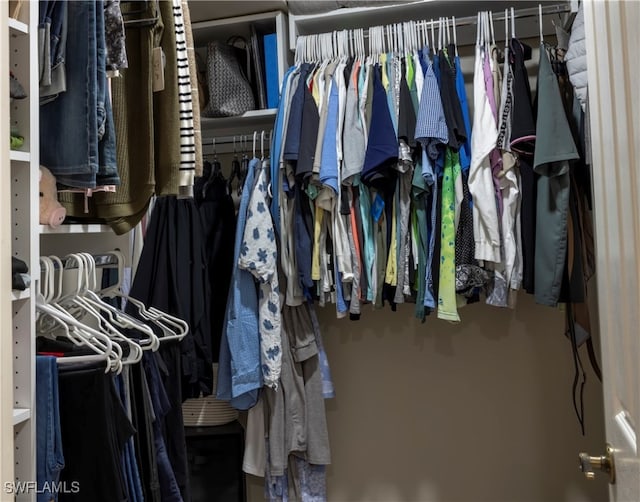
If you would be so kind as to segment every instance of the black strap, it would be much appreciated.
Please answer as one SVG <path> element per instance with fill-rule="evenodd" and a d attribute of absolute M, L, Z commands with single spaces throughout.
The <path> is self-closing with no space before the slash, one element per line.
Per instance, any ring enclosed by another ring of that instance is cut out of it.
<path fill-rule="evenodd" d="M 575 371 L 572 389 L 572 399 L 574 408 L 581 428 L 581 432 L 584 437 L 585 433 L 584 412 L 584 390 L 587 380 L 586 373 L 582 364 L 578 350 L 575 327 L 575 323 L 572 310 L 572 305 L 570 302 L 566 304 L 566 308 L 568 331 L 568 335 L 571 342 L 574 366 Z M 580 372 L 582 375 L 582 380 L 580 383 L 579 398 L 576 394 L 580 378 Z"/>

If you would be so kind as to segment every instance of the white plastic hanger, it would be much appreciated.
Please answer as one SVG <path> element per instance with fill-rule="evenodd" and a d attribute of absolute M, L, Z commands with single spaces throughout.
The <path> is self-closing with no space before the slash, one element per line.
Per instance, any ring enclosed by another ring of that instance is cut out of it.
<path fill-rule="evenodd" d="M 540 3 L 538 6 L 538 16 L 539 26 L 540 44 L 542 45 L 544 44 L 543 31 L 542 7 Z"/>
<path fill-rule="evenodd" d="M 142 319 L 149 321 L 155 325 L 163 332 L 163 336 L 159 339 L 161 343 L 170 340 L 182 340 L 189 332 L 189 327 L 187 322 L 153 307 L 147 308 L 144 303 L 130 296 L 124 295 L 119 283 L 115 285 L 100 291 L 101 296 L 112 297 L 117 296 L 125 299 L 138 309 L 138 313 Z M 110 254 L 114 256 L 118 263 L 118 269 L 124 268 L 124 256 L 121 251 L 114 250 L 104 254 Z M 119 274 L 119 278 L 123 276 Z"/>
<path fill-rule="evenodd" d="M 489 54 L 491 49 L 492 43 L 492 39 L 490 21 L 490 11 L 484 11 L 484 20 L 485 28 L 484 26 L 485 42 L 485 46 L 487 49 L 487 54 Z"/>
<path fill-rule="evenodd" d="M 505 58 L 507 57 L 507 53 L 509 45 L 509 10 L 505 9 L 504 17 L 505 25 Z"/>
<path fill-rule="evenodd" d="M 446 40 L 445 47 L 449 48 L 448 47 L 451 43 L 451 39 L 449 22 L 449 18 L 445 16 L 444 20 L 446 32 Z"/>
<path fill-rule="evenodd" d="M 131 329 L 141 333 L 146 336 L 134 340 L 143 350 L 156 350 L 160 347 L 159 339 L 155 334 L 151 328 L 106 302 L 96 293 L 97 284 L 96 275 L 96 266 L 94 257 L 90 254 L 81 252 L 89 266 L 89 283 L 87 288 L 84 293 L 84 300 L 88 302 L 104 313 L 112 325 L 124 329 Z"/>
<path fill-rule="evenodd" d="M 58 358 L 57 362 L 62 364 L 84 362 L 106 362 L 106 372 L 112 371 L 119 371 L 122 367 L 119 359 L 110 349 L 104 350 L 78 334 L 85 328 L 78 328 L 77 323 L 71 316 L 67 317 L 57 309 L 46 303 L 42 295 L 38 294 L 36 298 L 36 310 L 40 313 L 41 317 L 45 316 L 50 320 L 54 321 L 55 325 L 62 329 L 62 335 L 75 345 L 89 348 L 97 354 L 95 355 L 69 356 Z"/>
<path fill-rule="evenodd" d="M 306 36 L 299 36 L 296 40 L 296 48 L 294 54 L 294 62 L 296 66 L 302 65 L 303 54 L 305 50 L 305 44 Z"/>
<path fill-rule="evenodd" d="M 435 22 L 432 18 L 430 22 L 431 40 L 431 51 L 434 55 L 437 53 L 437 49 L 435 43 Z"/>
<path fill-rule="evenodd" d="M 39 292 L 36 299 L 36 309 L 42 314 L 37 321 L 38 331 L 43 334 L 53 333 L 56 326 L 62 329 L 62 334 L 75 345 L 87 347 L 99 356 L 71 356 L 57 359 L 61 363 L 99 361 L 108 361 L 106 371 L 122 371 L 121 348 L 113 344 L 109 338 L 99 331 L 79 321 L 58 304 L 46 302 L 43 293 Z M 40 261 L 49 277 L 47 280 L 50 287 L 55 287 L 55 280 L 51 278 L 55 273 L 54 262 L 59 263 L 61 277 L 62 273 L 62 262 L 56 257 L 51 258 L 41 257 Z M 55 301 L 62 294 L 58 291 L 48 295 Z"/>
<path fill-rule="evenodd" d="M 254 131 L 253 134 L 253 147 L 252 151 L 254 160 L 256 157 L 256 151 L 257 135 L 257 131 Z"/>
<path fill-rule="evenodd" d="M 495 38 L 494 28 L 494 24 L 493 20 L 492 13 L 490 10 L 488 13 L 488 19 L 490 31 L 491 39 L 491 45 L 492 47 L 496 45 Z"/>
<path fill-rule="evenodd" d="M 123 342 L 129 347 L 129 355 L 121 359 L 123 365 L 127 365 L 136 363 L 140 361 L 143 354 L 139 344 L 125 336 L 106 318 L 101 315 L 99 306 L 88 301 L 85 296 L 90 284 L 90 277 L 95 274 L 91 269 L 91 265 L 87 260 L 87 253 L 76 253 L 67 256 L 67 264 L 74 262 L 78 264 L 79 272 L 78 290 L 74 294 L 66 296 L 66 300 L 61 306 L 66 307 L 67 305 L 78 307 L 77 315 L 82 316 L 77 319 L 82 321 L 86 318 L 92 321 L 95 325 L 99 327 L 100 331 L 113 340 Z"/>
<path fill-rule="evenodd" d="M 452 16 L 452 21 L 453 41 L 455 49 L 455 57 L 459 57 L 458 51 L 457 40 L 457 29 L 456 25 L 455 16 Z"/>

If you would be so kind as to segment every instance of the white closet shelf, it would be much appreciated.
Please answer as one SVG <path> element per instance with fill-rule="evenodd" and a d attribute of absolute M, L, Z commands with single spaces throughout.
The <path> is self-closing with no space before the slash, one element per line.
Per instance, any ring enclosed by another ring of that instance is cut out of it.
<path fill-rule="evenodd" d="M 14 34 L 29 34 L 29 26 L 25 23 L 13 18 L 9 17 L 9 27 L 13 35 Z"/>
<path fill-rule="evenodd" d="M 110 226 L 98 224 L 64 224 L 59 227 L 53 228 L 48 225 L 39 225 L 39 234 L 66 234 L 99 233 L 112 233 L 113 231 Z"/>
<path fill-rule="evenodd" d="M 12 301 L 24 300 L 29 298 L 31 294 L 30 288 L 26 288 L 28 289 L 22 291 L 18 290 L 13 290 L 11 291 L 11 295 Z"/>
<path fill-rule="evenodd" d="M 215 130 L 216 135 L 228 135 L 245 133 L 250 127 L 252 131 L 263 126 L 269 130 L 273 127 L 273 123 L 278 109 L 272 109 L 267 109 L 253 110 L 246 112 L 242 115 L 233 117 L 209 118 L 205 117 L 201 117 L 201 128 L 203 132 L 203 138 L 205 132 Z"/>
<path fill-rule="evenodd" d="M 28 152 L 17 150 L 10 150 L 10 158 L 12 161 L 29 162 L 30 162 L 31 158 L 30 152 Z"/>
<path fill-rule="evenodd" d="M 13 408 L 13 425 L 15 426 L 24 422 L 31 418 L 31 410 L 26 408 Z"/>

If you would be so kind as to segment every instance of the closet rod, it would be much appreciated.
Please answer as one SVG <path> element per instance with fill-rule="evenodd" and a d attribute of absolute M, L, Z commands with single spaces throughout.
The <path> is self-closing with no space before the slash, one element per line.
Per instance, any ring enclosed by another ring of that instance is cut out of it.
<path fill-rule="evenodd" d="M 542 5 L 542 15 L 545 16 L 556 14 L 568 13 L 572 12 L 572 7 L 568 4 L 554 4 L 552 5 Z M 518 19 L 536 17 L 539 15 L 539 7 L 531 7 L 533 8 L 514 9 L 514 18 Z M 477 15 L 455 18 L 455 27 L 477 25 Z M 504 11 L 493 14 L 493 22 L 505 20 Z M 432 24 L 432 20 L 423 19 L 415 22 L 416 24 L 429 26 Z M 322 33 L 311 33 L 303 36 L 313 36 L 333 33 L 334 31 Z M 368 39 L 368 28 L 364 28 L 364 38 Z M 437 26 L 438 18 L 433 18 L 433 24 Z M 398 24 L 402 25 L 402 21 L 391 25 Z"/>
<path fill-rule="evenodd" d="M 542 14 L 546 16 L 547 15 L 559 14 L 571 12 L 571 6 L 567 4 L 555 4 L 553 5 L 542 6 Z M 517 19 L 536 17 L 539 15 L 539 7 L 531 7 L 533 8 L 515 9 L 514 12 L 514 18 Z M 468 25 L 477 25 L 477 15 L 458 18 L 456 16 L 455 23 L 456 27 Z M 495 24 L 495 22 L 504 20 L 505 16 L 504 11 L 500 11 L 491 15 Z M 430 21 L 423 20 L 418 23 L 430 23 Z M 434 23 L 438 20 L 434 19 Z"/>
<path fill-rule="evenodd" d="M 101 267 L 114 266 L 119 264 L 118 259 L 114 254 L 106 254 L 92 255 L 95 262 L 95 267 Z M 61 258 L 61 262 L 66 270 L 78 268 L 77 262 L 75 258 L 70 257 L 68 258 Z M 54 265 L 57 269 L 58 265 L 54 261 Z M 41 270 L 44 270 L 42 266 L 41 265 Z"/>
<path fill-rule="evenodd" d="M 203 148 L 214 148 L 220 145 L 235 144 L 239 152 L 244 144 L 245 150 L 253 147 L 253 133 L 250 134 L 241 134 L 233 136 L 211 136 L 201 139 Z M 264 130 L 264 140 L 265 144 L 270 143 L 271 141 L 272 128 L 268 130 Z M 261 138 L 260 130 L 256 137 L 256 144 L 259 148 Z"/>

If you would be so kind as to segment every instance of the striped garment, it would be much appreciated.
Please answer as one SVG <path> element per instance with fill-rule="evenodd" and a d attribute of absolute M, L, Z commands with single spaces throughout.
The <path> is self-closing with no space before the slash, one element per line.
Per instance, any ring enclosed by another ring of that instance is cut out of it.
<path fill-rule="evenodd" d="M 180 126 L 180 158 L 179 195 L 184 196 L 192 196 L 195 173 L 196 161 L 195 134 L 193 114 L 192 90 L 184 19 L 181 0 L 172 0 L 174 18 L 175 22 L 176 46 L 176 56 L 178 75 L 178 87 Z"/>
<path fill-rule="evenodd" d="M 439 152 L 436 145 L 441 144 L 447 145 L 448 141 L 448 130 L 438 85 L 433 69 L 432 63 L 430 61 L 425 74 L 415 132 L 415 139 L 422 143 L 431 159 L 437 159 Z"/>

